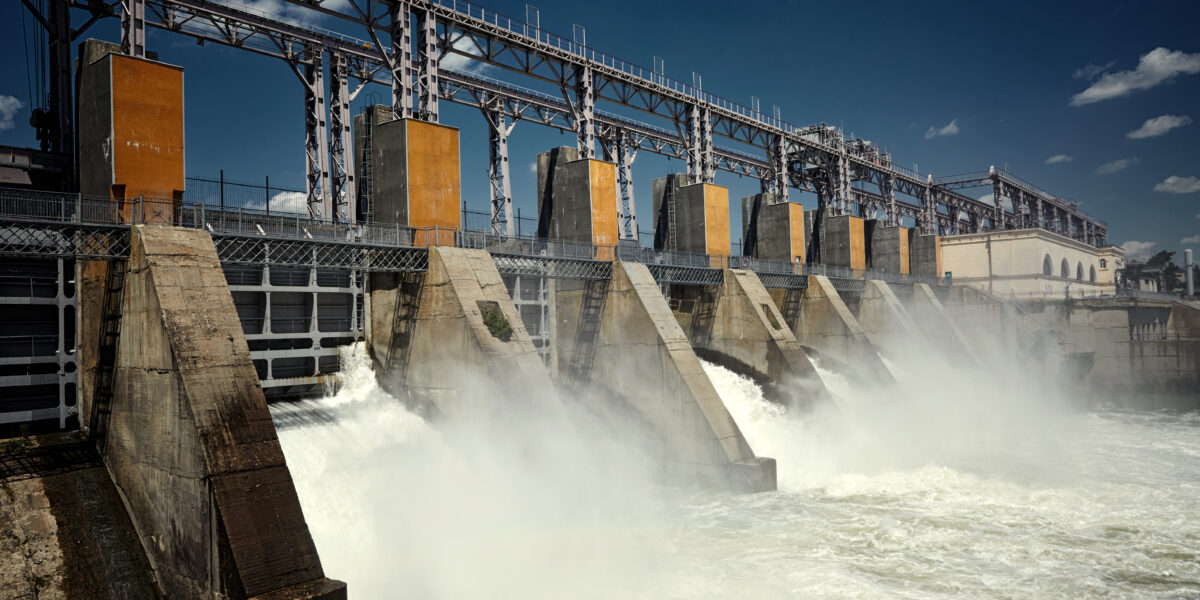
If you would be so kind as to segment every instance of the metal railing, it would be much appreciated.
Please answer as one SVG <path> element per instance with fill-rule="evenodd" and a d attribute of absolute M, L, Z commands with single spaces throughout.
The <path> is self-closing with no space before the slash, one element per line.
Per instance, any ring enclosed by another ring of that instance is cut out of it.
<path fill-rule="evenodd" d="M 142 197 L 118 201 L 109 198 L 66 193 L 40 192 L 0 187 L 0 219 L 11 221 L 44 221 L 121 226 L 137 224 L 160 224 L 203 229 L 213 234 L 273 239 L 319 241 L 378 246 L 421 248 L 432 246 L 452 246 L 486 250 L 493 253 L 581 261 L 628 261 L 654 265 L 712 269 L 741 268 L 770 274 L 819 275 L 842 279 L 880 279 L 889 282 L 943 284 L 940 279 L 899 273 L 856 269 L 820 264 L 806 265 L 737 256 L 727 256 L 654 249 L 630 243 L 602 245 L 536 238 L 531 235 L 509 236 L 490 233 L 490 220 L 485 231 L 444 226 L 418 227 L 379 223 L 347 224 L 313 220 L 304 215 L 282 215 L 245 207 L 220 209 L 196 202 Z"/>

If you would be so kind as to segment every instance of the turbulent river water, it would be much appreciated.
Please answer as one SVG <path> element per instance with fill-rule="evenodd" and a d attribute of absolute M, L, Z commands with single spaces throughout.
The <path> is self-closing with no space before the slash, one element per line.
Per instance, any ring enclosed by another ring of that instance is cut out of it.
<path fill-rule="evenodd" d="M 344 356 L 344 385 L 334 397 L 271 408 L 288 462 L 327 575 L 348 581 L 351 597 L 362 598 L 1200 598 L 1200 415 L 1079 411 L 1028 393 L 1019 380 L 964 387 L 924 373 L 885 390 L 855 390 L 834 374 L 820 372 L 835 402 L 797 417 L 766 401 L 753 382 L 707 362 L 704 367 L 756 454 L 778 459 L 780 491 L 750 496 L 657 487 L 614 437 L 535 426 L 532 434 L 501 423 L 434 428 L 377 387 L 361 351 Z"/>

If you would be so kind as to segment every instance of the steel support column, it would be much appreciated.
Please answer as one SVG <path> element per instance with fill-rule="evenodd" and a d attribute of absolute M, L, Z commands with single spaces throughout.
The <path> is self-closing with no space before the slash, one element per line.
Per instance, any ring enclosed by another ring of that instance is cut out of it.
<path fill-rule="evenodd" d="M 581 159 L 595 157 L 595 98 L 593 73 L 590 66 L 576 67 L 574 74 L 574 100 L 564 91 L 564 96 L 567 100 L 573 113 L 574 121 L 573 125 L 577 136 L 577 148 Z"/>
<path fill-rule="evenodd" d="M 768 149 L 768 158 L 771 170 L 770 180 L 764 181 L 763 192 L 769 192 L 775 196 L 775 201 L 781 203 L 788 203 L 788 165 L 786 151 L 786 139 L 781 135 L 774 136 Z"/>
<path fill-rule="evenodd" d="M 391 53 L 387 55 L 388 67 L 392 74 L 392 105 L 394 118 L 412 119 L 414 115 L 412 63 L 412 50 L 410 4 L 402 0 L 397 0 L 389 6 Z"/>
<path fill-rule="evenodd" d="M 308 56 L 303 65 L 303 71 L 297 70 L 305 89 L 305 133 L 307 205 L 310 219 L 324 220 L 331 218 L 327 185 L 328 173 L 328 137 L 325 100 L 324 70 L 322 57 L 323 51 L 320 46 L 312 45 L 305 52 Z"/>
<path fill-rule="evenodd" d="M 432 11 L 426 10 L 419 13 L 418 64 L 417 88 L 419 117 L 426 122 L 438 123 L 438 69 L 440 53 L 437 42 L 437 24 L 435 15 Z"/>
<path fill-rule="evenodd" d="M 43 149 L 73 157 L 75 150 L 73 116 L 75 110 L 72 92 L 73 68 L 71 53 L 72 35 L 69 4 L 67 0 L 49 0 L 50 29 L 47 33 L 49 48 L 50 85 L 48 101 L 55 130 L 45 138 L 38 134 L 43 143 Z M 74 190 L 74 171 L 73 167 L 70 171 L 71 185 Z"/>
<path fill-rule="evenodd" d="M 889 174 L 884 177 L 881 187 L 882 194 L 886 203 L 886 221 L 888 226 L 895 226 L 899 224 L 899 217 L 897 213 L 895 188 L 894 181 L 894 176 Z"/>
<path fill-rule="evenodd" d="M 145 0 L 121 0 L 121 44 L 122 52 L 128 55 L 141 58 L 145 58 Z"/>
<path fill-rule="evenodd" d="M 711 111 L 706 107 L 702 107 L 697 104 L 692 104 L 689 108 L 686 126 L 687 160 L 688 178 L 689 183 L 712 183 L 715 175 L 715 165 L 713 149 Z"/>
<path fill-rule="evenodd" d="M 512 214 L 512 201 L 508 147 L 508 136 L 517 122 L 508 123 L 505 113 L 499 110 L 483 109 L 483 115 L 489 127 L 489 167 L 491 231 L 494 234 L 515 235 L 514 221 Z"/>
<path fill-rule="evenodd" d="M 352 97 L 349 91 L 349 76 L 346 57 L 341 54 L 331 54 L 331 81 L 330 86 L 331 96 L 330 125 L 331 135 L 330 186 L 333 205 L 332 218 L 339 223 L 353 223 L 356 215 L 356 194 L 354 149 L 351 130 L 352 126 L 350 104 Z"/>
<path fill-rule="evenodd" d="M 638 230 L 636 222 L 633 181 L 631 169 L 638 150 L 635 144 L 630 144 L 628 132 L 622 132 L 616 143 L 616 157 L 620 198 L 618 221 L 619 225 L 619 234 L 622 239 L 638 240 Z"/>

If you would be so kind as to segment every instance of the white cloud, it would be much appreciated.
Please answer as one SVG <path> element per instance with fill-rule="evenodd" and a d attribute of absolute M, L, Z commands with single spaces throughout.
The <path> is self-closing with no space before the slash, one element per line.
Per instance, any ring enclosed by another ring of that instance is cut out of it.
<path fill-rule="evenodd" d="M 439 58 L 439 68 L 445 68 L 467 74 L 478 75 L 484 74 L 490 67 L 487 63 L 448 51 Z M 466 36 L 460 38 L 452 45 L 454 50 L 476 56 L 480 56 L 477 46 Z"/>
<path fill-rule="evenodd" d="M 1096 169 L 1096 174 L 1101 175 L 1109 175 L 1120 171 L 1140 162 L 1139 157 L 1130 157 L 1116 160 L 1103 164 Z"/>
<path fill-rule="evenodd" d="M 1193 74 L 1200 73 L 1200 53 L 1190 54 L 1159 47 L 1142 56 L 1137 67 L 1133 70 L 1105 74 L 1085 90 L 1071 97 L 1069 104 L 1074 107 L 1124 96 L 1137 90 L 1150 89 L 1180 74 Z"/>
<path fill-rule="evenodd" d="M 295 25 L 310 26 L 319 22 L 325 16 L 320 12 L 281 0 L 226 0 L 226 3 L 237 9 L 256 14 L 260 14 L 274 19 Z M 350 5 L 347 0 L 325 0 L 321 4 L 321 8 L 344 12 Z"/>
<path fill-rule="evenodd" d="M 1167 193 L 1184 194 L 1200 191 L 1200 178 L 1194 177 L 1181 177 L 1172 175 L 1168 177 L 1162 182 L 1155 185 L 1154 191 Z M 1199 214 L 1196 218 L 1200 218 Z"/>
<path fill-rule="evenodd" d="M 1002 207 L 1007 211 L 1011 212 L 1013 208 L 1011 199 L 1002 194 L 1000 198 Z M 994 206 L 994 198 L 993 194 L 987 194 L 979 197 L 979 201 L 985 203 L 990 206 Z"/>
<path fill-rule="evenodd" d="M 1182 239 L 1180 242 L 1181 245 L 1200 245 L 1200 235 L 1194 235 Z"/>
<path fill-rule="evenodd" d="M 1117 61 L 1113 60 L 1103 65 L 1089 64 L 1076 70 L 1073 75 L 1074 78 L 1091 80 L 1106 72 L 1114 66 Z"/>
<path fill-rule="evenodd" d="M 941 136 L 949 136 L 958 134 L 960 131 L 957 121 L 957 119 L 953 119 L 950 123 L 943 127 L 939 128 L 932 126 L 929 127 L 924 136 L 926 140 Z"/>
<path fill-rule="evenodd" d="M 536 161 L 529 163 L 529 169 L 530 173 L 536 174 L 537 172 L 537 165 Z"/>
<path fill-rule="evenodd" d="M 1125 252 L 1125 258 L 1128 260 L 1144 260 L 1149 258 L 1158 245 L 1156 242 L 1128 241 L 1120 245 Z"/>
<path fill-rule="evenodd" d="M 1175 128 L 1182 127 L 1192 123 L 1192 119 L 1187 116 L 1164 115 L 1147 119 L 1139 129 L 1127 133 L 1127 137 L 1131 139 L 1141 139 L 1159 136 L 1164 134 Z"/>
<path fill-rule="evenodd" d="M 307 194 L 303 192 L 280 192 L 271 197 L 270 207 L 271 213 L 290 213 L 296 215 L 300 215 L 307 216 L 308 212 L 307 203 Z M 264 210 L 264 203 L 260 201 L 247 204 L 246 208 L 252 210 Z"/>
<path fill-rule="evenodd" d="M 1066 163 L 1071 162 L 1075 159 L 1072 156 L 1064 154 L 1059 154 L 1049 157 L 1045 162 L 1045 164 L 1051 164 Z"/>
<path fill-rule="evenodd" d="M 14 116 L 25 106 L 20 100 L 13 96 L 0 94 L 0 131 L 7 131 L 14 128 Z"/>

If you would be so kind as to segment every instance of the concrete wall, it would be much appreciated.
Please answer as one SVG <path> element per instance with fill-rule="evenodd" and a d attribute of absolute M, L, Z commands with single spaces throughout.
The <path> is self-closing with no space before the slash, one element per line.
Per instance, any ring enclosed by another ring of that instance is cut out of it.
<path fill-rule="evenodd" d="M 713 317 L 709 323 L 698 322 L 694 315 L 703 314 L 705 307 L 699 307 L 691 314 L 675 313 L 699 355 L 758 381 L 768 399 L 793 407 L 811 406 L 813 402 L 825 397 L 827 393 L 808 356 L 788 327 L 781 313 L 755 273 L 750 271 L 725 269 L 723 284 L 716 287 L 713 297 Z"/>
<path fill-rule="evenodd" d="M 865 290 L 859 303 L 857 317 L 863 329 L 883 352 L 894 354 L 907 351 L 914 342 L 926 345 L 929 341 L 912 320 L 906 309 L 886 282 L 879 280 L 867 280 Z"/>
<path fill-rule="evenodd" d="M 925 235 L 912 230 L 909 240 L 909 260 L 911 274 L 926 277 L 940 277 L 944 275 L 941 245 L 941 237 L 934 235 Z"/>
<path fill-rule="evenodd" d="M 612 249 L 619 241 L 616 200 L 615 164 L 593 159 L 577 159 L 578 151 L 563 147 L 538 155 L 539 236 L 597 246 L 596 259 L 611 260 L 615 257 Z"/>
<path fill-rule="evenodd" d="M 928 285 L 924 283 L 915 283 L 913 287 L 913 292 L 907 307 L 914 322 L 939 349 L 954 361 L 983 366 L 973 346 L 954 320 Z"/>
<path fill-rule="evenodd" d="M 762 193 L 742 199 L 743 243 L 743 255 L 766 260 L 803 264 L 805 260 L 805 240 L 804 211 L 801 204 L 788 202 L 776 203 L 773 194 Z"/>
<path fill-rule="evenodd" d="M 1042 229 L 1025 229 L 1007 231 L 942 237 L 944 270 L 952 272 L 954 282 L 977 287 L 996 295 L 1019 298 L 1040 297 L 1065 297 L 1069 286 L 1072 296 L 1111 294 L 1115 291 L 1114 276 L 1124 263 L 1124 252 L 1118 247 L 1097 248 Z M 1067 266 L 1066 278 L 1062 270 L 1064 260 Z"/>
<path fill-rule="evenodd" d="M 862 218 L 846 215 L 841 216 L 826 216 L 822 227 L 821 246 L 822 260 L 825 264 L 857 269 L 866 269 L 866 247 L 864 222 Z"/>
<path fill-rule="evenodd" d="M 887 226 L 884 221 L 876 220 L 868 220 L 865 224 L 867 247 L 867 267 L 874 270 L 892 273 L 899 273 L 906 274 L 910 273 L 909 254 L 909 229 L 901 226 Z"/>
<path fill-rule="evenodd" d="M 434 239 L 432 233 L 418 232 L 414 241 L 417 245 L 452 245 L 455 241 L 453 231 L 461 227 L 459 155 L 459 134 L 456 128 L 410 119 L 399 119 L 376 124 L 372 140 L 373 197 L 375 222 L 400 224 L 415 228 L 437 228 L 447 230 Z"/>
<path fill-rule="evenodd" d="M 807 348 L 815 350 L 820 360 L 827 361 L 830 367 L 868 381 L 893 381 L 892 376 L 880 357 L 876 343 L 847 306 L 826 276 L 815 275 L 808 277 L 808 285 L 804 292 L 794 330 L 798 342 Z"/>
<path fill-rule="evenodd" d="M 212 241 L 204 231 L 139 225 L 132 230 L 132 253 L 124 294 L 122 328 L 116 364 L 114 395 L 104 459 L 123 498 L 162 588 L 168 596 L 194 598 L 247 598 L 279 593 L 283 597 L 345 598 L 345 585 L 325 578 L 305 522 Z"/>
<path fill-rule="evenodd" d="M 724 268 L 724 259 L 731 254 L 727 188 L 707 183 L 685 184 L 686 179 L 679 174 L 674 174 L 664 178 L 656 179 L 652 186 L 656 245 L 661 239 L 661 248 L 709 255 L 713 256 L 713 267 Z M 667 203 L 674 201 L 674 223 L 667 223 L 668 214 Z M 675 242 L 671 244 L 669 230 L 674 227 Z"/>
<path fill-rule="evenodd" d="M 487 408 L 477 404 L 495 399 L 478 393 L 484 384 L 510 390 L 524 390 L 525 395 L 540 393 L 547 395 L 553 390 L 546 367 L 539 357 L 490 255 L 484 251 L 442 247 L 430 249 L 429 268 L 422 283 L 419 305 L 413 318 L 413 335 L 403 363 L 394 365 L 404 373 L 376 371 L 383 384 L 398 393 L 405 393 L 421 406 L 450 419 L 478 416 Z M 395 287 L 384 285 L 378 275 L 372 277 L 371 304 L 372 324 L 366 340 L 378 367 L 386 364 L 397 292 Z M 484 322 L 484 310 L 499 310 L 513 330 L 510 339 L 505 341 L 494 336 Z M 478 381 L 470 382 L 467 375 L 478 375 Z"/>
<path fill-rule="evenodd" d="M 663 440 L 660 458 L 666 478 L 675 482 L 707 485 L 742 491 L 759 491 L 776 489 L 774 460 L 755 456 L 703 370 L 687 338 L 646 266 L 640 263 L 614 263 L 613 278 L 604 301 L 588 383 L 584 387 L 604 402 L 624 402 Z M 564 319 L 564 312 L 560 307 L 558 320 Z"/>
<path fill-rule="evenodd" d="M 1200 406 L 1200 310 L 1181 303 L 1117 298 L 1026 303 L 1019 318 L 1053 332 L 1062 353 L 1084 364 L 1073 378 L 1069 372 L 1064 374 L 1064 384 L 1087 389 L 1089 398 L 1137 408 L 1172 408 L 1193 410 Z"/>

